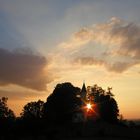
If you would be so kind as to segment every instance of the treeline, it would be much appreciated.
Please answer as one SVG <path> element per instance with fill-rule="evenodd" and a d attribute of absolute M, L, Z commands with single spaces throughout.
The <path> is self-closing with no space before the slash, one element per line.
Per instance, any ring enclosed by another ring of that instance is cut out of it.
<path fill-rule="evenodd" d="M 110 88 L 106 91 L 96 85 L 87 88 L 87 100 L 83 101 L 80 96 L 81 92 L 81 89 L 72 85 L 71 83 L 64 83 L 60 84 L 57 84 L 54 90 L 50 96 L 48 97 L 46 102 L 39 100 L 35 102 L 30 102 L 28 103 L 24 106 L 21 114 L 20 117 L 16 117 L 11 109 L 7 106 L 7 102 L 8 98 L 2 97 L 0 100 L 0 131 L 4 134 L 8 133 L 9 134 L 14 134 L 19 135 L 24 133 L 28 134 L 29 133 L 33 133 L 35 134 L 40 133 L 44 133 L 48 132 L 48 136 L 49 135 L 49 131 L 54 127 L 59 126 L 63 126 L 71 128 L 72 126 L 83 125 L 83 122 L 89 123 L 90 121 L 90 125 L 93 125 L 93 123 L 100 122 L 106 122 L 114 124 L 120 124 L 121 121 L 119 117 L 119 111 L 118 106 L 113 94 L 112 95 L 111 88 Z M 87 110 L 86 111 L 84 107 L 85 107 L 87 102 L 90 102 L 92 105 L 92 111 Z"/>

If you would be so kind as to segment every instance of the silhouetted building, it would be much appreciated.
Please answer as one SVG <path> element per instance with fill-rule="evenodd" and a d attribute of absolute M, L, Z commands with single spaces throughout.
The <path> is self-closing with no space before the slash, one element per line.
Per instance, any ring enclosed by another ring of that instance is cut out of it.
<path fill-rule="evenodd" d="M 82 100 L 86 101 L 87 97 L 87 92 L 85 84 L 85 83 L 84 81 L 81 91 L 81 96 Z"/>
<path fill-rule="evenodd" d="M 80 106 L 78 106 L 76 111 L 73 117 L 73 122 L 75 122 L 76 123 L 85 121 L 85 114 L 84 110 L 85 112 L 84 107 L 86 105 L 87 97 L 87 90 L 85 84 L 85 82 L 83 82 L 83 85 L 80 93 L 80 97 L 82 101 L 82 107 Z"/>

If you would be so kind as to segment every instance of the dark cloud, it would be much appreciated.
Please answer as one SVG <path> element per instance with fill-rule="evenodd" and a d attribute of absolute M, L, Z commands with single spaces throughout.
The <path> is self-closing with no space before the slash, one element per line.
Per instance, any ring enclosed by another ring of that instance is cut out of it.
<path fill-rule="evenodd" d="M 112 36 L 112 40 L 114 38 L 120 38 L 121 40 L 120 46 L 118 50 L 118 54 L 122 55 L 126 55 L 131 57 L 135 59 L 140 59 L 140 26 L 133 23 L 128 23 L 126 24 L 119 24 L 119 26 L 117 25 L 118 26 L 113 26 L 111 29 L 110 35 Z"/>
<path fill-rule="evenodd" d="M 11 51 L 1 48 L 0 49 L 0 85 L 2 86 L 6 85 L 13 84 L 36 90 L 45 90 L 46 88 L 46 84 L 52 80 L 49 73 L 46 73 L 45 69 L 47 65 L 47 61 L 45 57 L 42 56 L 32 52 L 29 48 L 25 51 Z"/>
<path fill-rule="evenodd" d="M 118 62 L 120 61 L 114 62 L 110 62 L 110 63 L 105 60 L 102 60 L 98 58 L 92 57 L 78 57 L 73 60 L 74 64 L 89 65 L 94 65 L 103 66 L 109 71 L 115 72 L 117 73 L 121 73 L 125 71 L 131 67 L 137 64 L 136 62 L 128 62 L 130 63 L 126 62 Z"/>
<path fill-rule="evenodd" d="M 119 62 L 114 62 L 116 63 L 108 64 L 105 65 L 108 71 L 113 71 L 114 72 L 121 73 L 127 70 L 131 67 L 137 64 L 138 63 L 133 63 Z"/>

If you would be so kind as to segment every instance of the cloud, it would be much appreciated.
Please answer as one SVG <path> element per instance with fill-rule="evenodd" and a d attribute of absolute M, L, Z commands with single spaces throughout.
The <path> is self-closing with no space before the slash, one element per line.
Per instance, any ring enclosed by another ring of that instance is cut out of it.
<path fill-rule="evenodd" d="M 127 70 L 131 67 L 137 64 L 138 63 L 132 63 L 120 62 L 116 62 L 111 64 L 107 64 L 105 65 L 107 69 L 107 70 L 119 73 L 121 73 Z"/>
<path fill-rule="evenodd" d="M 77 64 L 78 63 L 84 65 L 103 65 L 104 63 L 104 61 L 102 60 L 96 59 L 98 58 L 90 57 L 79 57 L 75 59 L 74 60 L 73 62 Z"/>
<path fill-rule="evenodd" d="M 78 57 L 74 59 L 73 62 L 76 66 L 77 64 L 84 65 L 90 65 L 103 66 L 109 71 L 115 72 L 117 73 L 121 73 L 125 71 L 131 67 L 137 64 L 137 63 L 132 62 L 134 63 L 129 62 L 131 63 L 123 62 L 121 62 L 117 61 L 119 62 L 114 62 L 110 63 L 104 60 L 98 59 L 100 58 L 90 57 Z"/>
<path fill-rule="evenodd" d="M 132 22 L 127 22 L 118 18 L 114 17 L 113 17 L 108 21 L 106 22 L 101 24 L 97 24 L 89 27 L 85 27 L 81 29 L 77 32 L 73 34 L 73 38 L 74 39 L 67 42 L 65 42 L 65 46 L 69 46 L 64 48 L 70 51 L 70 47 L 74 53 L 74 55 L 73 55 L 75 63 L 79 63 L 83 65 L 103 65 L 109 71 L 117 72 L 119 73 L 123 72 L 127 70 L 131 67 L 137 64 L 140 64 L 140 27 L 139 25 Z M 83 52 L 83 47 L 85 52 L 86 48 L 88 49 L 88 53 Z M 76 43 L 73 40 L 78 40 L 78 48 Z M 92 46 L 91 43 L 95 43 Z M 76 53 L 78 52 L 82 52 L 83 53 Z M 93 52 L 93 56 L 92 54 L 91 52 Z"/>
<path fill-rule="evenodd" d="M 60 43 L 58 46 L 59 48 L 71 50 L 79 49 L 80 47 L 86 44 L 90 41 L 89 37 L 86 35 L 89 34 L 86 30 L 85 32 L 83 28 L 81 32 L 84 32 L 82 33 L 77 34 L 79 33 L 75 33 L 75 34 L 71 36 L 69 41 Z"/>
<path fill-rule="evenodd" d="M 86 40 L 88 38 L 89 41 L 94 41 L 100 43 L 104 45 L 108 45 L 110 47 L 114 46 L 115 47 L 113 52 L 112 53 L 119 55 L 123 55 L 138 59 L 140 58 L 140 26 L 135 24 L 136 23 L 129 23 L 119 19 L 115 17 L 112 17 L 110 21 L 103 24 L 97 24 L 93 26 L 88 28 L 84 28 L 75 34 L 75 36 L 80 38 L 83 40 L 86 36 Z"/>
<path fill-rule="evenodd" d="M 6 49 L 0 48 L 0 86 L 8 85 L 13 84 L 36 90 L 45 90 L 46 88 L 46 84 L 52 81 L 52 77 L 49 75 L 51 75 L 48 70 L 47 72 L 47 67 L 48 63 L 45 57 L 33 52 L 29 49 L 28 49 L 25 51 L 21 50 L 15 51 L 11 51 Z"/>

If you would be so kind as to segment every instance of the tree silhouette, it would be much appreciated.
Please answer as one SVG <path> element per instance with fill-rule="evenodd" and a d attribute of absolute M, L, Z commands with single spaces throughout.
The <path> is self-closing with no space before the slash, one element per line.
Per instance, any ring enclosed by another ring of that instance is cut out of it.
<path fill-rule="evenodd" d="M 15 119 L 15 115 L 13 111 L 10 109 L 9 109 L 7 104 L 8 98 L 4 97 L 3 96 L 0 100 L 0 120 L 14 120 Z"/>
<path fill-rule="evenodd" d="M 0 130 L 1 134 L 4 134 L 11 130 L 12 127 L 15 122 L 16 117 L 15 116 L 14 112 L 10 109 L 9 108 L 7 104 L 8 98 L 4 97 L 3 96 L 0 100 Z"/>
<path fill-rule="evenodd" d="M 80 89 L 76 87 L 75 87 L 70 83 L 64 83 L 60 84 L 57 84 L 57 85 L 54 90 L 52 94 L 47 98 L 47 101 L 44 106 L 44 113 L 48 120 L 51 120 L 57 122 L 70 122 L 72 119 L 73 113 L 76 111 L 77 107 L 81 105 L 81 101 L 77 96 L 78 93 L 79 95 Z"/>
<path fill-rule="evenodd" d="M 100 119 L 105 120 L 105 121 L 114 123 L 118 121 L 119 111 L 118 106 L 116 100 L 112 97 L 114 97 L 113 93 L 110 91 L 113 89 L 108 87 L 107 91 L 103 90 L 102 88 L 97 86 L 98 85 L 93 85 L 95 86 L 91 87 L 91 91 L 90 96 L 89 96 L 92 102 L 97 105 L 97 106 L 96 110 L 100 117 Z"/>
<path fill-rule="evenodd" d="M 106 121 L 114 123 L 118 121 L 118 117 L 119 113 L 118 115 L 119 111 L 118 108 L 117 103 L 114 98 L 113 98 L 108 95 L 101 95 L 100 98 L 100 102 L 99 107 L 101 119 L 105 120 Z"/>
<path fill-rule="evenodd" d="M 36 102 L 37 101 L 28 103 L 24 106 L 22 113 L 21 114 L 21 118 L 26 119 L 38 119 L 42 118 L 43 114 L 43 110 L 44 102 L 40 100 L 39 100 Z"/>

